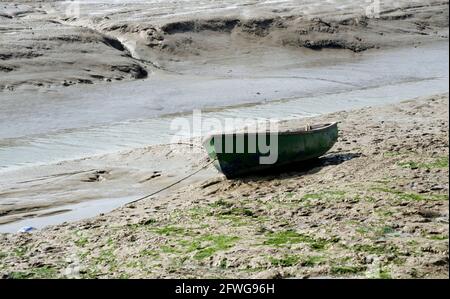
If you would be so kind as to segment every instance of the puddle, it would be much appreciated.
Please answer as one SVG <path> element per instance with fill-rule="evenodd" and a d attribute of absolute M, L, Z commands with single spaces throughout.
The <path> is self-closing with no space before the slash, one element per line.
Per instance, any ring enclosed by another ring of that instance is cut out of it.
<path fill-rule="evenodd" d="M 53 215 L 31 218 L 26 219 L 6 224 L 0 225 L 0 233 L 15 233 L 24 227 L 30 226 L 37 229 L 41 229 L 47 226 L 59 224 L 65 222 L 71 222 L 83 219 L 94 217 L 102 213 L 106 213 L 135 199 L 135 197 L 124 197 L 122 198 L 113 198 L 93 200 L 71 205 L 66 205 L 63 207 L 59 207 L 46 210 L 46 214 L 50 213 L 54 213 Z M 59 212 L 62 210 L 66 212 Z"/>

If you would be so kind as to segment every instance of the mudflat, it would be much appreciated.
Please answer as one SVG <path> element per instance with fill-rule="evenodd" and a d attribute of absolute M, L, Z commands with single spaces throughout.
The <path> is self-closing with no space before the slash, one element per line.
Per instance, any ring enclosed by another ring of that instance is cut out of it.
<path fill-rule="evenodd" d="M 81 1 L 72 3 L 68 1 L 37 1 L 20 0 L 2 2 L 0 14 L 0 72 L 1 76 L 0 89 L 10 91 L 28 89 L 46 90 L 57 87 L 115 81 L 142 79 L 155 72 L 164 71 L 179 73 L 194 73 L 223 74 L 222 67 L 232 58 L 235 64 L 245 64 L 263 50 L 271 47 L 293 49 L 306 48 L 318 50 L 326 48 L 337 49 L 347 49 L 354 52 L 396 46 L 413 45 L 448 38 L 448 1 L 384 1 L 382 6 L 372 10 L 368 1 L 329 1 L 325 3 L 313 1 L 215 1 L 206 4 L 199 1 L 163 1 Z"/>

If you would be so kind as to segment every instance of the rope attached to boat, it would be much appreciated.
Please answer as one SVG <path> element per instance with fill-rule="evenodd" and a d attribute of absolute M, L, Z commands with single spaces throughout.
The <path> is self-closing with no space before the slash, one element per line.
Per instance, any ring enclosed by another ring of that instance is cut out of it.
<path fill-rule="evenodd" d="M 212 160 L 194 172 L 178 180 L 173 183 L 158 190 L 150 194 L 146 195 L 142 197 L 127 203 L 128 204 L 136 203 L 137 202 L 146 199 L 155 195 L 172 187 L 193 176 L 209 166 L 217 160 L 215 159 Z"/>

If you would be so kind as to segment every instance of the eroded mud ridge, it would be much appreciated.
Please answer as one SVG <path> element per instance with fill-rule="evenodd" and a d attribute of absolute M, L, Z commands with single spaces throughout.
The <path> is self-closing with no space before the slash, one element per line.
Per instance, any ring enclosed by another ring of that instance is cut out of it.
<path fill-rule="evenodd" d="M 79 83 L 90 84 L 103 80 L 109 81 L 114 80 L 145 78 L 148 74 L 144 67 L 131 58 L 130 54 L 116 39 L 87 28 L 77 27 L 62 24 L 57 20 L 48 17 L 45 12 L 34 7 L 10 5 L 8 14 L 0 14 L 0 37 L 1 41 L 0 48 L 0 89 L 14 90 L 18 86 L 48 87 L 53 85 L 68 86 Z M 7 8 L 7 4 L 1 4 Z"/>
<path fill-rule="evenodd" d="M 263 17 L 252 19 L 225 17 L 169 22 L 158 27 L 129 24 L 106 26 L 98 26 L 107 32 L 138 33 L 147 46 L 171 52 L 177 51 L 178 46 L 184 45 L 189 48 L 200 50 L 208 47 L 208 40 L 203 40 L 196 34 L 221 33 L 236 34 L 236 40 L 231 40 L 238 42 L 239 35 L 243 35 L 243 40 L 254 38 L 261 42 L 276 46 L 283 46 L 304 47 L 312 49 L 332 48 L 341 49 L 348 49 L 355 52 L 359 52 L 372 48 L 390 44 L 393 37 L 383 37 L 385 33 L 393 34 L 397 31 L 404 31 L 411 34 L 424 35 L 433 34 L 432 30 L 440 27 L 445 28 L 448 24 L 445 20 L 448 14 L 441 10 L 437 17 L 427 21 L 420 21 L 421 18 L 426 19 L 430 17 L 429 12 L 422 11 L 417 15 L 418 7 L 407 7 L 401 10 L 387 11 L 382 13 L 378 19 L 371 19 L 366 16 L 314 17 L 307 18 L 293 15 L 283 16 Z M 379 28 L 385 25 L 389 28 Z M 391 22 L 395 20 L 404 22 Z"/>
<path fill-rule="evenodd" d="M 0 234 L 0 275 L 6 278 L 57 277 L 235 278 L 342 277 L 400 278 L 448 278 L 448 235 L 449 231 L 448 180 L 448 93 L 404 102 L 400 104 L 335 113 L 314 118 L 314 122 L 340 121 L 340 137 L 332 150 L 316 164 L 275 175 L 234 180 L 226 180 L 218 176 L 179 189 L 174 192 L 125 206 L 110 213 L 87 220 L 55 226 L 30 234 Z M 305 120 L 297 120 L 283 123 L 286 128 L 303 126 Z M 137 152 L 143 161 L 149 160 L 148 151 Z M 139 178 L 126 175 L 130 182 Z M 96 181 L 88 184 L 102 184 Z"/>
<path fill-rule="evenodd" d="M 104 81 L 142 79 L 157 68 L 177 73 L 179 63 L 208 66 L 208 61 L 215 60 L 234 59 L 242 65 L 246 64 L 246 55 L 251 54 L 257 55 L 262 49 L 282 47 L 291 49 L 306 48 L 316 50 L 327 48 L 360 52 L 369 49 L 420 43 L 448 38 L 448 1 L 426 1 L 422 3 L 395 1 L 386 1 L 376 18 L 367 17 L 365 10 L 366 1 L 329 2 L 320 6 L 310 1 L 286 1 L 273 4 L 265 3 L 218 1 L 206 7 L 194 1 L 187 1 L 182 5 L 169 1 L 164 4 L 154 2 L 121 4 L 117 2 L 111 3 L 83 2 L 81 14 L 74 16 L 67 16 L 65 4 L 57 1 L 45 1 L 37 2 L 21 0 L 1 3 L 0 24 L 0 89 L 14 90 L 20 86 L 46 88 L 54 86 L 67 86 L 80 83 L 89 84 Z"/>

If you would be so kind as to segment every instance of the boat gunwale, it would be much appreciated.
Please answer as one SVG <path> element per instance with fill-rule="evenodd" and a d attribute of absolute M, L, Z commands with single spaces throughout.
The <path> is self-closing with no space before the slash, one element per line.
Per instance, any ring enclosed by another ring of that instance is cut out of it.
<path fill-rule="evenodd" d="M 304 134 L 309 134 L 324 131 L 338 124 L 338 122 L 331 122 L 333 123 L 328 123 L 316 125 L 312 125 L 315 126 L 319 126 L 321 127 L 309 130 L 305 130 L 304 128 L 291 130 L 281 131 L 272 132 L 270 131 L 265 131 L 257 132 L 259 131 L 249 132 L 239 132 L 219 133 L 209 135 L 204 138 L 203 143 L 205 143 L 212 138 L 220 136 L 240 135 L 257 134 L 264 133 L 268 134 L 289 135 L 298 135 L 299 133 Z"/>

